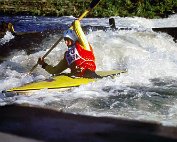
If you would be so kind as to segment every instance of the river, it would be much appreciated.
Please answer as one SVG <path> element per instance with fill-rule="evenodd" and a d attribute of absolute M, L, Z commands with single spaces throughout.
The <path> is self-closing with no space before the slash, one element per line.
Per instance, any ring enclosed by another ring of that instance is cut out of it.
<path fill-rule="evenodd" d="M 0 107 L 9 104 L 23 104 L 33 106 L 37 106 L 59 110 L 70 113 L 97 116 L 97 117 L 102 116 L 140 120 L 153 121 L 161 123 L 164 125 L 177 126 L 177 52 L 177 44 L 169 34 L 153 32 L 150 28 L 167 27 L 175 27 L 177 22 L 177 15 L 173 15 L 168 18 L 160 19 L 150 19 L 134 17 L 132 18 L 127 17 L 123 18 L 114 16 L 117 28 L 131 28 L 131 30 L 119 30 L 113 31 L 108 29 L 106 30 L 93 30 L 91 29 L 87 31 L 87 38 L 93 47 L 96 59 L 97 70 L 105 70 L 122 69 L 127 70 L 127 73 L 119 75 L 114 78 L 108 77 L 89 84 L 74 88 L 69 91 L 61 92 L 49 92 L 47 89 L 41 90 L 29 96 L 25 96 L 21 95 L 12 97 L 4 97 L 1 93 L 0 100 Z M 54 34 L 39 44 L 35 52 L 27 54 L 25 50 L 14 50 L 7 57 L 3 57 L 3 62 L 0 63 L 0 91 L 25 84 L 34 81 L 45 79 L 51 76 L 41 68 L 37 66 L 32 75 L 26 75 L 36 62 L 39 56 L 43 56 L 52 45 L 59 37 L 59 34 Z M 14 17 L 2 17 L 2 20 L 9 21 L 15 24 L 15 28 L 16 32 L 25 32 L 51 30 L 56 29 L 65 30 L 73 21 L 75 17 L 46 17 L 24 16 L 16 16 Z M 63 57 L 63 55 L 67 48 L 63 40 L 57 46 L 46 58 L 47 62 L 54 65 Z M 109 27 L 109 18 L 85 18 L 80 22 L 84 26 L 98 26 Z M 4 44 L 14 38 L 12 34 L 7 33 L 5 38 L 0 40 L 1 44 Z M 0 52 L 3 53 L 4 49 L 0 48 Z"/>

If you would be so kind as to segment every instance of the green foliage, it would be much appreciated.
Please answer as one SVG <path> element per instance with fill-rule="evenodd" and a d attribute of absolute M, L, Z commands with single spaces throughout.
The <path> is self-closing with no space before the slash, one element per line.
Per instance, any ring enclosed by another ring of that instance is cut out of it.
<path fill-rule="evenodd" d="M 105 17 L 116 16 L 127 17 L 136 16 L 149 18 L 166 17 L 171 14 L 176 13 L 177 13 L 177 0 L 101 0 L 101 1 L 98 6 L 94 8 L 94 10 L 88 15 L 91 17 Z M 42 1 L 36 0 L 13 0 L 9 1 L 5 0 L 1 0 L 0 3 L 0 12 L 8 13 L 13 14 L 19 14 L 23 13 L 33 15 L 40 15 L 47 16 L 45 15 L 56 16 L 68 16 L 72 15 L 76 17 L 77 17 L 82 14 L 84 10 L 88 8 L 90 3 L 93 0 L 40 0 Z"/>

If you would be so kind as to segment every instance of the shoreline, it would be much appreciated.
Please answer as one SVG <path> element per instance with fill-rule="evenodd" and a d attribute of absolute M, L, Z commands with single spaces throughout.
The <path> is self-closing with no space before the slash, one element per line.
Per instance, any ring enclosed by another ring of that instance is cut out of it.
<path fill-rule="evenodd" d="M 46 141 L 50 141 L 55 142 L 60 141 L 74 142 L 72 141 L 83 142 L 98 142 L 96 141 L 103 142 L 136 142 L 146 142 L 155 141 L 172 142 L 177 141 L 177 128 L 170 126 L 164 126 L 160 123 L 148 121 L 132 120 L 118 118 L 104 117 L 96 117 L 77 114 L 66 113 L 61 111 L 57 111 L 52 109 L 43 108 L 18 105 L 9 105 L 5 106 L 0 106 L 0 113 L 1 114 L 0 121 L 0 132 L 1 140 L 11 142 L 19 142 L 21 139 L 23 142 Z"/>
<path fill-rule="evenodd" d="M 173 2 L 170 3 L 168 0 L 165 0 L 161 2 L 159 1 L 134 1 L 134 0 L 123 2 L 125 1 L 120 1 L 116 3 L 114 1 L 106 2 L 106 0 L 102 0 L 97 7 L 95 7 L 93 11 L 87 16 L 90 17 L 99 17 L 97 18 L 106 17 L 116 16 L 125 17 L 132 17 L 136 16 L 139 17 L 152 18 L 150 19 L 157 18 L 166 18 L 171 15 L 177 13 L 177 3 Z M 49 1 L 45 0 L 39 1 L 16 0 L 10 1 L 3 0 L 1 1 L 0 2 L 0 14 L 5 15 L 22 15 L 43 16 L 65 16 L 72 15 L 76 17 L 78 17 L 83 11 L 87 9 L 89 4 L 90 4 L 91 0 L 89 1 L 67 0 L 63 0 L 59 1 L 55 0 Z"/>

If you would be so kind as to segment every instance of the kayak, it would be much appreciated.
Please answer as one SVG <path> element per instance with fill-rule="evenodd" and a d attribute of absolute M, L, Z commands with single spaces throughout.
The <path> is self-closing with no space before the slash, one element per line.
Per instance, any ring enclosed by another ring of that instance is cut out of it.
<path fill-rule="evenodd" d="M 87 84 L 95 81 L 99 79 L 93 78 L 95 79 L 87 78 L 83 78 L 68 76 L 67 74 L 63 74 L 61 75 L 52 77 L 52 78 L 41 81 L 29 83 L 22 86 L 10 89 L 5 91 L 7 93 L 13 93 L 26 95 L 34 93 L 36 91 L 43 89 L 48 89 L 50 91 L 57 91 L 62 92 L 60 91 L 65 91 L 72 88 L 73 87 L 77 87 L 81 85 Z M 103 77 L 113 76 L 118 75 L 122 73 L 123 73 L 127 72 L 123 70 L 113 70 L 109 71 L 96 71 L 97 74 Z"/>

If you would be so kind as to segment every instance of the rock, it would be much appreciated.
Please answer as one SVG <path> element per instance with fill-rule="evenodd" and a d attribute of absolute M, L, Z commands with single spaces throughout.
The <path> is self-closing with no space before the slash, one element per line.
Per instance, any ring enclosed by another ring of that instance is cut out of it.
<path fill-rule="evenodd" d="M 71 114 L 60 112 L 54 110 L 34 107 L 23 106 L 13 105 L 8 106 L 2 106 L 0 109 L 0 133 L 1 141 L 3 137 L 3 142 L 21 142 L 19 141 L 28 142 L 44 141 L 51 142 L 65 141 L 70 142 L 115 142 L 150 142 L 154 141 L 167 142 L 173 142 L 177 141 L 177 127 L 165 127 L 158 123 L 119 119 L 104 117 L 96 117 Z"/>

